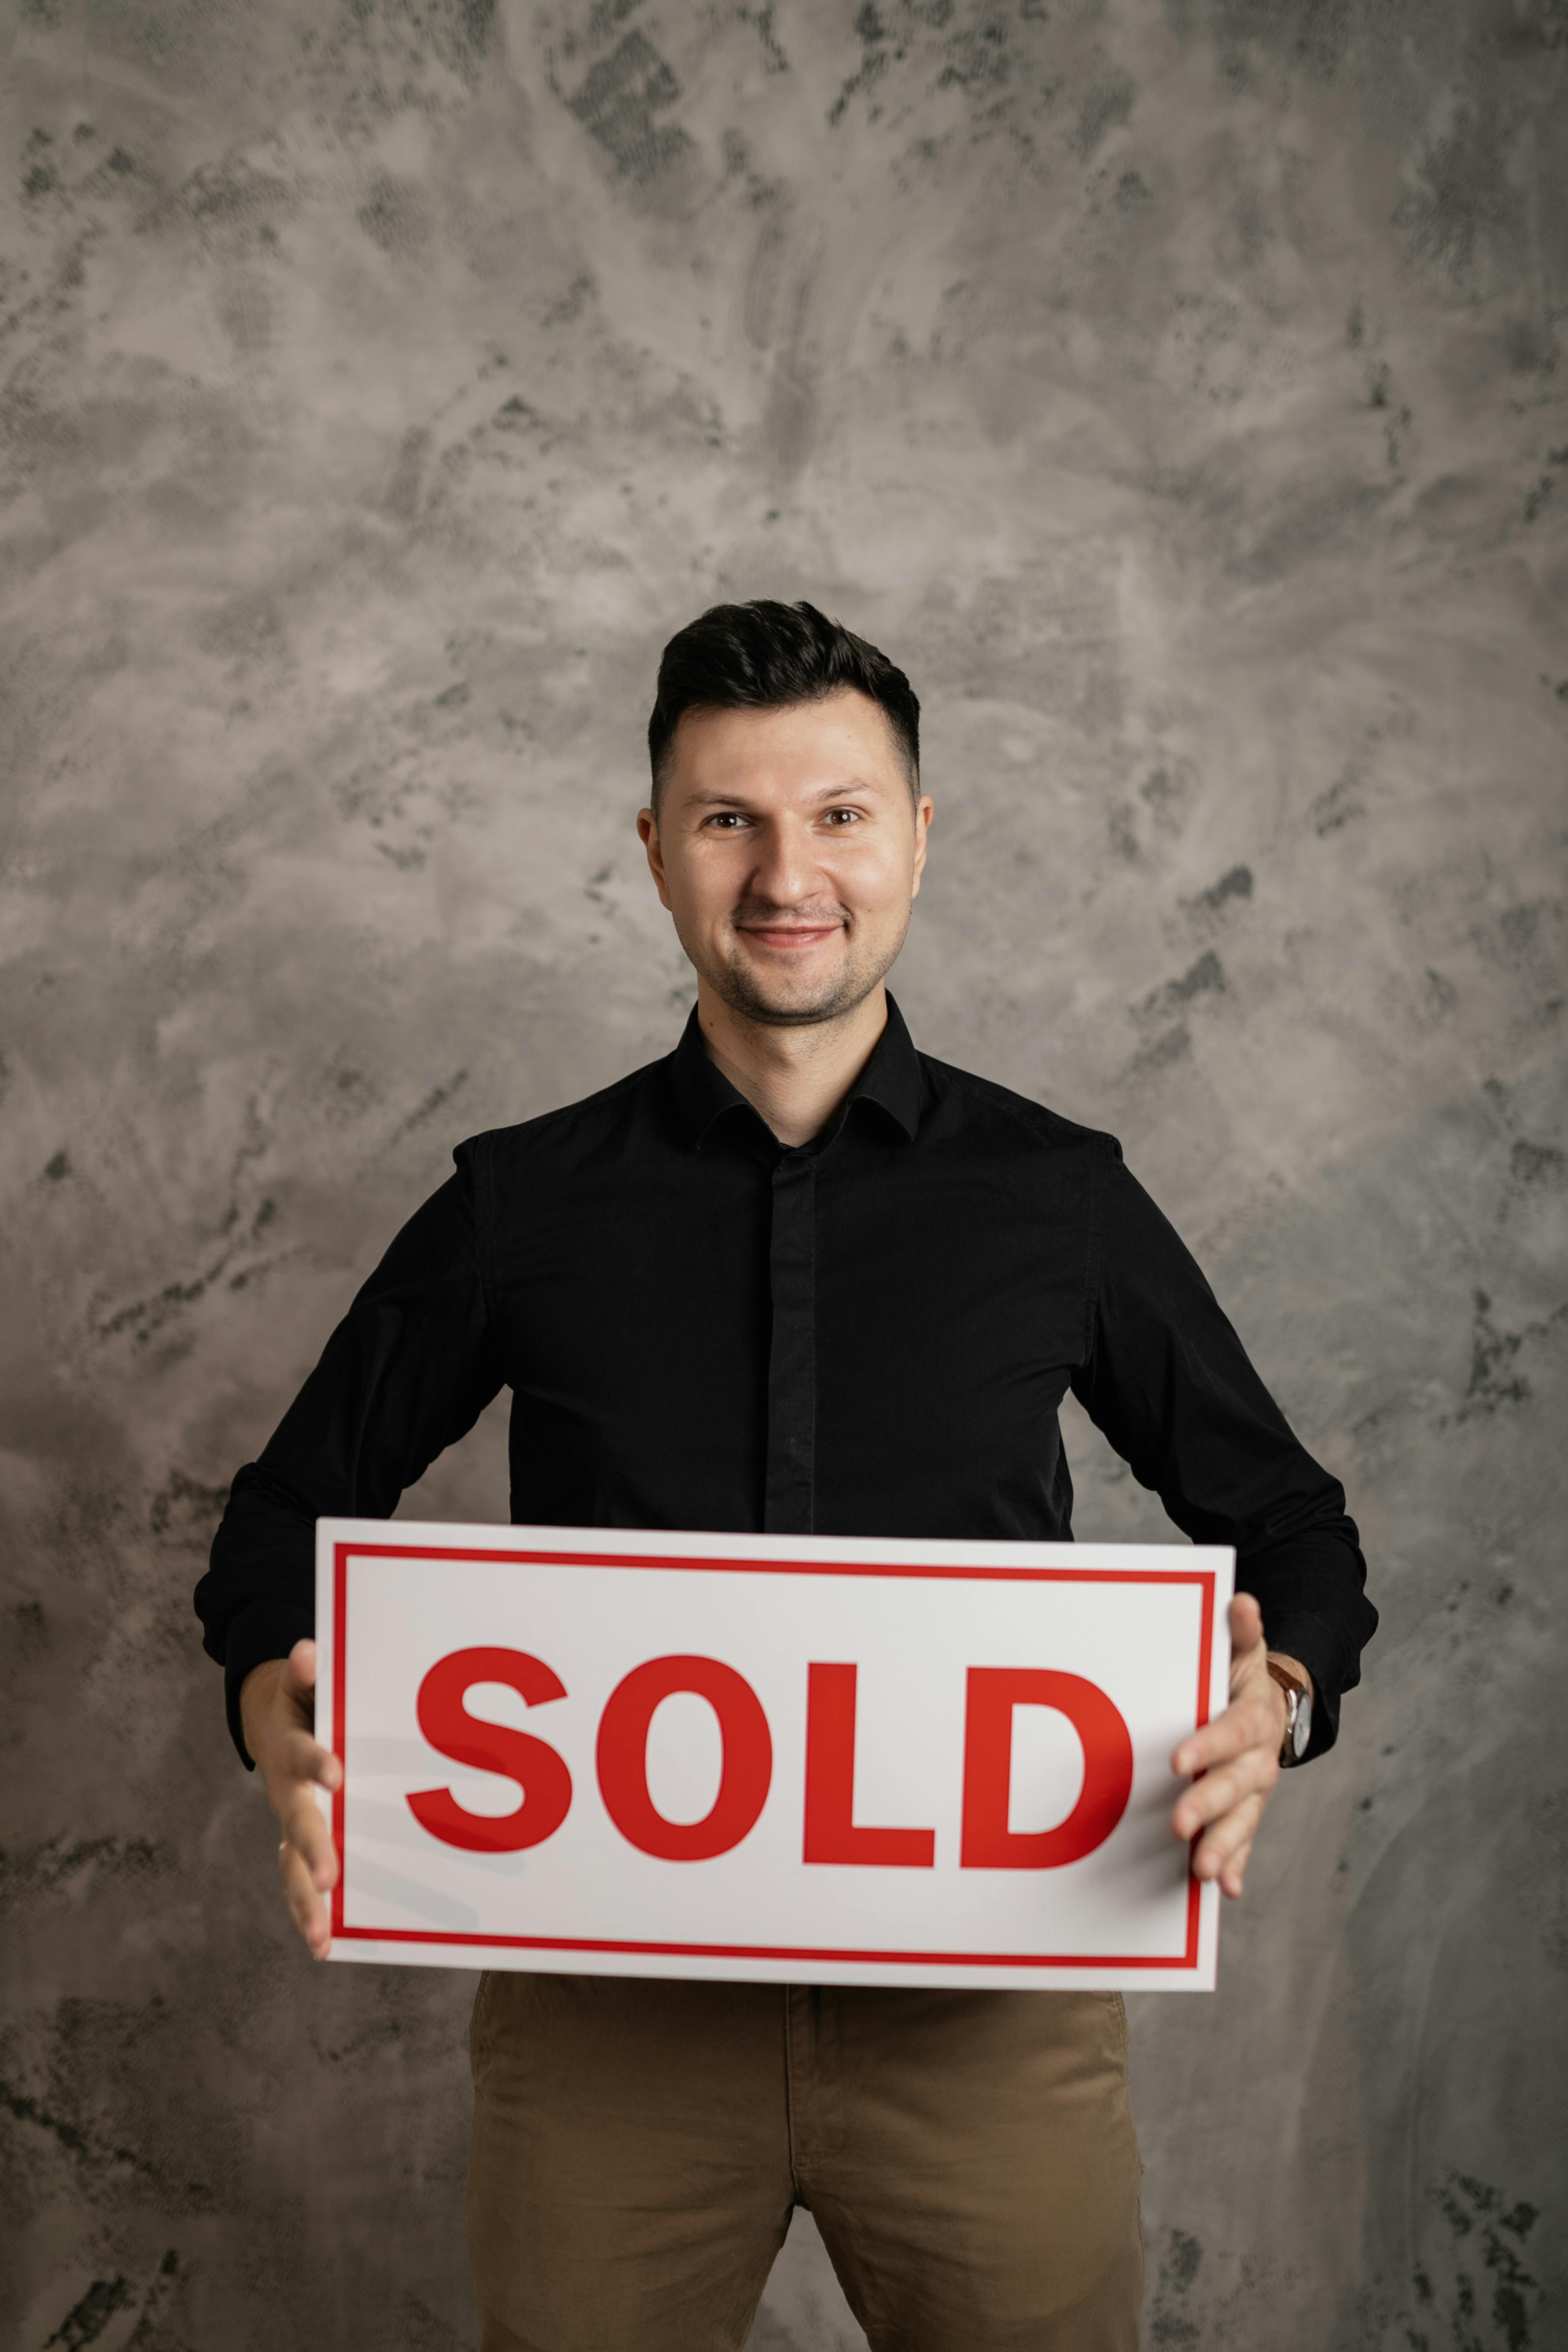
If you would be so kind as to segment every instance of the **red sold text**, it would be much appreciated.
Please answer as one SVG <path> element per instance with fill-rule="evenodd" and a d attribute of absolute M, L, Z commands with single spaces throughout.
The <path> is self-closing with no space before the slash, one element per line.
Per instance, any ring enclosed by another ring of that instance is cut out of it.
<path fill-rule="evenodd" d="M 970 1667 L 967 1674 L 960 1862 L 968 1868 L 1047 1869 L 1079 1861 L 1108 1839 L 1126 1811 L 1133 1777 L 1132 1746 L 1126 1723 L 1106 1693 L 1082 1676 L 1049 1669 Z M 627 1673 L 606 1700 L 596 1734 L 595 1766 L 600 1799 L 617 1831 L 640 1852 L 671 1862 L 710 1860 L 738 1846 L 758 1822 L 772 1787 L 774 1751 L 766 1714 L 752 1686 L 732 1667 L 710 1657 L 674 1654 L 650 1660 Z M 542 1738 L 469 1715 L 466 1696 L 479 1684 L 503 1684 L 536 1707 L 568 1696 L 552 1667 L 527 1653 L 501 1647 L 470 1647 L 441 1658 L 425 1676 L 416 1699 L 419 1728 L 429 1745 L 458 1766 L 510 1779 L 522 1793 L 516 1810 L 500 1816 L 474 1814 L 442 1788 L 410 1794 L 405 1801 L 424 1830 L 446 1844 L 475 1852 L 512 1852 L 540 1844 L 562 1828 L 574 1799 L 571 1773 L 562 1755 Z M 807 1670 L 803 1859 L 807 1864 L 931 1867 L 935 1857 L 935 1831 L 858 1822 L 854 1791 L 858 1667 L 853 1664 L 815 1663 Z M 695 1694 L 713 1709 L 721 1737 L 722 1763 L 716 1798 L 701 1821 L 679 1823 L 658 1812 L 649 1790 L 646 1755 L 650 1724 L 658 1705 L 675 1694 Z M 1065 1821 L 1043 1832 L 1009 1829 L 1014 1715 L 1018 1707 L 1050 1707 L 1068 1718 L 1081 1743 L 1085 1768 L 1081 1791 Z"/>

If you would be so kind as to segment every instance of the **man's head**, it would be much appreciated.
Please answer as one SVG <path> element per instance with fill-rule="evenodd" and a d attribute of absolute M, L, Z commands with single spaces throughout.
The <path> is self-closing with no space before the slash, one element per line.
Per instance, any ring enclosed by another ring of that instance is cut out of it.
<path fill-rule="evenodd" d="M 653 798 L 637 821 L 658 887 L 699 976 L 738 1014 L 770 1024 L 794 1025 L 836 1020 L 876 988 L 901 947 L 923 863 L 931 804 L 919 792 L 919 704 L 906 677 L 881 653 L 809 606 L 761 602 L 713 608 L 671 640 L 663 656 L 649 733 Z"/>

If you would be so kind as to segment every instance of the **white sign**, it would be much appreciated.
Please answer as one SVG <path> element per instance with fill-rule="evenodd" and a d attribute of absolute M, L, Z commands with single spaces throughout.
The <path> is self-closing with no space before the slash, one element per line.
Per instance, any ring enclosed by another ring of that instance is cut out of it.
<path fill-rule="evenodd" d="M 331 1912 L 333 1957 L 437 1965 L 786 1981 L 947 1986 L 1211 1990 L 1215 1980 L 1218 1888 L 1194 1881 L 1167 1819 L 1181 1788 L 1168 1762 L 1174 1744 L 1226 1705 L 1233 1553 L 1220 1549 L 758 1537 L 321 1519 L 318 1524 L 318 1733 L 343 1764 L 343 1786 L 328 1805 L 342 1867 Z"/>

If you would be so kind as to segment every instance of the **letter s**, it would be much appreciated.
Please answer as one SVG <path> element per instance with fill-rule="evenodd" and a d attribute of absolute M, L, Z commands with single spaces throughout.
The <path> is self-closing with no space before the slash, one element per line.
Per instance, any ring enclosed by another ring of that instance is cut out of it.
<path fill-rule="evenodd" d="M 498 1647 L 473 1647 L 440 1659 L 423 1678 L 416 1702 L 418 1727 L 428 1744 L 455 1763 L 514 1780 L 522 1792 L 522 1802 L 502 1817 L 474 1814 L 458 1806 L 448 1789 L 429 1790 L 407 1795 L 406 1801 L 422 1828 L 445 1843 L 472 1852 L 508 1853 L 540 1844 L 563 1822 L 572 1801 L 572 1781 L 566 1763 L 548 1743 L 513 1727 L 486 1722 L 468 1714 L 464 1702 L 472 1685 L 497 1682 L 516 1690 L 529 1706 L 566 1696 L 565 1687 L 549 1666 L 527 1654 Z"/>

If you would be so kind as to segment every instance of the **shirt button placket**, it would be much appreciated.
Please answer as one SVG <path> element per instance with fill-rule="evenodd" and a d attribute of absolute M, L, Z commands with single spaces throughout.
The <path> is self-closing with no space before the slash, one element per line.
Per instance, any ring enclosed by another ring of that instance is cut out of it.
<path fill-rule="evenodd" d="M 810 1534 L 814 1527 L 816 1403 L 816 1156 L 786 1152 L 779 1160 L 772 1178 L 771 1289 L 772 1329 L 769 1362 L 767 1448 L 763 1527 L 768 1532 Z"/>

